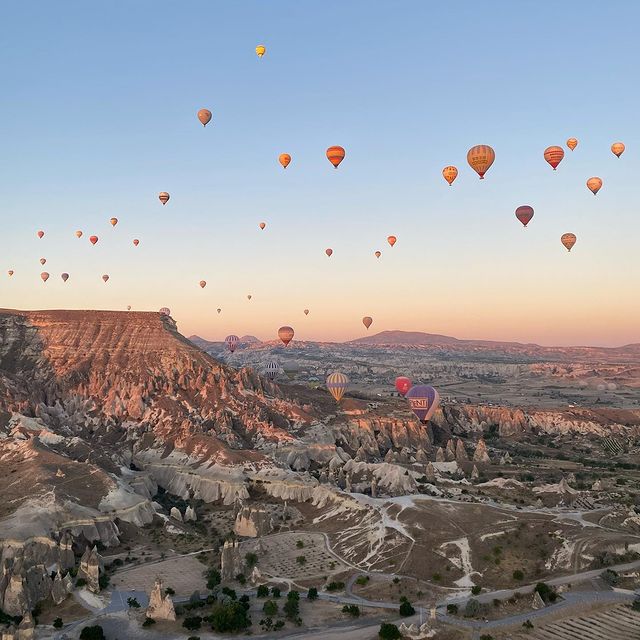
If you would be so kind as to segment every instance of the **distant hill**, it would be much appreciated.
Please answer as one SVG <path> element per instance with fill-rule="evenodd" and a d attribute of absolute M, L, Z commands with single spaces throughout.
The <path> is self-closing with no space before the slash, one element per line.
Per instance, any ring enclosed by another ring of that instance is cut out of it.
<path fill-rule="evenodd" d="M 350 341 L 353 344 L 364 344 L 379 345 L 383 344 L 408 345 L 475 345 L 488 347 L 493 346 L 499 347 L 512 346 L 539 346 L 534 344 L 525 345 L 515 342 L 505 342 L 482 340 L 464 340 L 449 336 L 421 332 L 394 330 L 392 331 L 385 331 L 372 335 Z"/>

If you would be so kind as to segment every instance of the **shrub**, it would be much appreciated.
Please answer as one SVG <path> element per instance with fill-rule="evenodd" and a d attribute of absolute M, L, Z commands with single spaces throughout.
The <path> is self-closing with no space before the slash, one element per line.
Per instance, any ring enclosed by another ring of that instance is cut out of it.
<path fill-rule="evenodd" d="M 359 617 L 360 615 L 360 610 L 359 606 L 352 604 L 350 605 L 344 605 L 342 609 L 342 612 L 349 615 L 353 617 Z"/>
<path fill-rule="evenodd" d="M 361 586 L 362 586 L 366 585 L 369 581 L 370 580 L 369 576 L 362 575 L 364 576 L 360 576 L 356 579 L 356 583 Z"/>
<path fill-rule="evenodd" d="M 241 585 L 245 585 L 246 583 L 246 578 L 244 574 L 241 573 L 236 575 L 236 579 Z"/>
<path fill-rule="evenodd" d="M 78 578 L 76 581 L 76 587 L 80 588 L 81 587 L 85 586 L 87 583 L 85 579 L 83 578 Z"/>
<path fill-rule="evenodd" d="M 230 633 L 240 631 L 250 626 L 251 622 L 246 610 L 239 601 L 229 603 L 217 603 L 214 607 L 209 619 L 213 630 L 220 633 Z"/>
<path fill-rule="evenodd" d="M 474 585 L 471 590 L 472 595 L 478 595 L 480 594 L 482 589 L 481 586 L 477 585 Z"/>
<path fill-rule="evenodd" d="M 131 597 L 127 598 L 127 603 L 129 607 L 130 608 L 139 609 L 141 605 L 135 597 Z"/>
<path fill-rule="evenodd" d="M 263 606 L 263 611 L 266 616 L 271 617 L 275 616 L 278 611 L 278 605 L 275 601 L 271 600 L 267 600 Z"/>
<path fill-rule="evenodd" d="M 200 629 L 202 622 L 203 618 L 200 616 L 191 616 L 185 618 L 182 624 L 183 627 L 190 631 Z"/>
<path fill-rule="evenodd" d="M 480 636 L 480 640 L 494 640 L 494 637 L 490 634 L 484 634 Z"/>
<path fill-rule="evenodd" d="M 442 578 L 441 574 L 437 573 L 436 573 L 432 575 L 432 577 L 433 581 L 438 582 L 439 582 L 443 579 Z"/>
<path fill-rule="evenodd" d="M 281 597 L 281 592 L 280 588 L 276 587 L 272 587 L 271 591 L 272 597 L 277 599 L 277 598 Z"/>
<path fill-rule="evenodd" d="M 640 612 L 640 598 L 637 598 L 632 604 L 631 606 L 634 611 L 636 611 Z"/>
<path fill-rule="evenodd" d="M 394 582 L 392 583 L 397 585 L 400 581 L 401 580 L 397 577 L 394 577 L 392 581 L 392 582 Z"/>
<path fill-rule="evenodd" d="M 455 615 L 457 614 L 459 609 L 457 604 L 451 603 L 446 605 L 447 613 L 451 615 Z"/>
<path fill-rule="evenodd" d="M 336 581 L 332 581 L 326 586 L 326 590 L 330 592 L 336 591 L 343 590 L 345 586 L 345 582 Z"/>
<path fill-rule="evenodd" d="M 533 623 L 528 619 L 522 624 L 523 629 L 524 628 L 529 629 L 533 629 L 534 627 Z"/>
<path fill-rule="evenodd" d="M 309 589 L 307 593 L 307 599 L 312 600 L 312 601 L 317 599 L 318 597 L 318 592 L 317 588 L 313 587 L 309 588 Z"/>
<path fill-rule="evenodd" d="M 283 607 L 283 611 L 288 619 L 292 621 L 297 621 L 299 616 L 299 601 L 294 598 L 288 598 Z"/>
<path fill-rule="evenodd" d="M 63 624 L 63 620 L 59 617 L 54 620 L 53 625 L 54 628 L 58 629 L 62 628 Z"/>
<path fill-rule="evenodd" d="M 232 600 L 237 600 L 237 595 L 235 590 L 228 587 L 223 587 L 221 591 L 224 595 L 226 595 Z"/>
<path fill-rule="evenodd" d="M 299 592 L 295 590 L 292 590 L 287 593 L 287 600 L 292 600 L 299 601 L 300 597 L 300 596 Z"/>
<path fill-rule="evenodd" d="M 266 585 L 259 585 L 257 588 L 257 597 L 259 598 L 263 598 L 268 597 L 269 593 L 269 587 Z"/>
<path fill-rule="evenodd" d="M 303 566 L 307 561 L 305 556 L 303 555 L 299 555 L 301 556 L 296 557 L 296 562 L 301 566 Z"/>
<path fill-rule="evenodd" d="M 396 625 L 389 623 L 382 623 L 379 630 L 378 635 L 381 640 L 399 640 L 401 637 L 400 631 Z"/>
<path fill-rule="evenodd" d="M 168 595 L 172 596 L 175 595 L 175 590 L 170 587 L 167 587 L 165 590 L 165 594 Z"/>
<path fill-rule="evenodd" d="M 522 570 L 518 569 L 514 570 L 512 576 L 514 580 L 518 580 L 519 581 L 523 579 L 524 577 L 524 573 Z"/>
<path fill-rule="evenodd" d="M 302 540 L 298 540 L 296 543 L 296 547 L 299 549 L 305 548 L 304 547 L 304 542 Z"/>
<path fill-rule="evenodd" d="M 415 609 L 408 600 L 404 598 L 400 605 L 399 610 L 399 614 L 404 617 L 411 616 L 415 614 Z"/>
<path fill-rule="evenodd" d="M 80 640 L 106 640 L 102 627 L 99 624 L 94 626 L 84 627 L 81 632 L 80 636 Z"/>
<path fill-rule="evenodd" d="M 147 616 L 142 624 L 142 627 L 146 628 L 151 626 L 156 623 L 157 622 L 153 619 L 148 617 Z"/>
<path fill-rule="evenodd" d="M 540 582 L 535 586 L 535 591 L 538 592 L 542 599 L 546 603 L 552 603 L 556 601 L 558 596 L 555 590 L 544 582 Z"/>
<path fill-rule="evenodd" d="M 206 585 L 209 590 L 213 589 L 221 583 L 221 577 L 220 573 L 217 569 L 213 569 L 208 570 L 206 574 L 207 581 Z"/>
<path fill-rule="evenodd" d="M 612 587 L 616 586 L 619 582 L 619 576 L 614 570 L 608 569 L 600 574 L 601 579 L 607 584 Z"/>
<path fill-rule="evenodd" d="M 480 612 L 480 604 L 478 600 L 472 598 L 472 599 L 468 600 L 466 604 L 464 613 L 465 617 L 473 617 L 477 616 Z"/>
<path fill-rule="evenodd" d="M 258 557 L 256 553 L 250 552 L 248 552 L 245 556 L 245 561 L 248 568 L 251 569 L 256 565 L 258 561 Z"/>

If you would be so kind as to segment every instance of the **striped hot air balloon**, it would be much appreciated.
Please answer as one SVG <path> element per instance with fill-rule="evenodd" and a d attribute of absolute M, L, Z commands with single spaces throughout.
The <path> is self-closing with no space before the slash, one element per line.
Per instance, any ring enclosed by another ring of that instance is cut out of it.
<path fill-rule="evenodd" d="M 158 196 L 159 199 L 163 205 L 166 205 L 167 203 L 170 199 L 170 194 L 167 192 L 160 192 Z"/>
<path fill-rule="evenodd" d="M 575 138 L 569 138 L 566 143 L 567 147 L 572 151 L 576 148 L 578 144 L 578 140 Z"/>
<path fill-rule="evenodd" d="M 278 331 L 278 336 L 283 343 L 287 346 L 291 341 L 294 337 L 295 333 L 293 328 L 289 326 L 281 326 Z"/>
<path fill-rule="evenodd" d="M 266 52 L 266 47 L 263 45 L 260 45 L 256 46 L 255 51 L 258 57 L 262 58 Z"/>
<path fill-rule="evenodd" d="M 171 312 L 169 308 L 167 307 L 163 307 L 159 309 L 159 314 L 162 315 L 170 316 L 171 314 Z"/>
<path fill-rule="evenodd" d="M 553 169 L 555 171 L 557 167 L 564 157 L 564 150 L 559 146 L 550 146 L 545 149 L 544 154 L 544 158 Z"/>
<path fill-rule="evenodd" d="M 424 385 L 418 385 L 409 389 L 405 396 L 408 400 L 412 410 L 418 418 L 425 424 L 430 419 L 439 405 L 439 394 L 432 386 Z"/>
<path fill-rule="evenodd" d="M 484 179 L 484 175 L 492 165 L 495 159 L 495 153 L 491 146 L 485 145 L 476 145 L 469 150 L 467 154 L 467 159 L 468 163 L 479 175 L 480 179 Z"/>
<path fill-rule="evenodd" d="M 349 379 L 344 373 L 334 372 L 327 377 L 326 382 L 327 388 L 337 402 L 340 402 L 349 384 Z"/>
<path fill-rule="evenodd" d="M 516 217 L 524 226 L 526 228 L 528 223 L 530 222 L 534 215 L 534 211 L 532 207 L 528 205 L 524 205 L 517 208 L 515 212 Z"/>
<path fill-rule="evenodd" d="M 225 339 L 225 343 L 229 351 L 232 353 L 234 352 L 239 344 L 240 340 L 237 335 L 228 335 Z"/>
<path fill-rule="evenodd" d="M 275 361 L 271 361 L 267 363 L 265 369 L 264 374 L 268 379 L 273 380 L 277 377 L 280 369 L 279 364 Z"/>
<path fill-rule="evenodd" d="M 345 157 L 346 153 L 344 148 L 340 146 L 330 146 L 326 152 L 326 156 L 333 166 L 337 169 L 339 164 L 342 162 Z"/>

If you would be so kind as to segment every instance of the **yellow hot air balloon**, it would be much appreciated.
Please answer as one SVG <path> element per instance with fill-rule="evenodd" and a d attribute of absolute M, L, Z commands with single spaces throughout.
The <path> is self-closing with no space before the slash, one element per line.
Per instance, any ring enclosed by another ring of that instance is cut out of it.
<path fill-rule="evenodd" d="M 624 143 L 620 142 L 617 142 L 611 145 L 611 152 L 619 158 L 625 150 L 625 146 Z"/>
<path fill-rule="evenodd" d="M 166 192 L 160 192 L 158 197 L 162 204 L 164 205 L 168 202 L 170 198 L 170 194 Z"/>
<path fill-rule="evenodd" d="M 80 230 L 77 230 L 75 233 L 75 234 L 77 238 L 81 238 L 83 234 L 84 233 Z"/>
<path fill-rule="evenodd" d="M 118 224 L 118 219 L 114 217 L 113 216 L 110 220 L 110 224 L 114 227 Z"/>
<path fill-rule="evenodd" d="M 349 384 L 349 378 L 344 374 L 336 372 L 329 375 L 326 380 L 326 384 L 327 388 L 336 401 L 336 402 L 340 402 Z"/>
<path fill-rule="evenodd" d="M 199 120 L 205 128 L 212 118 L 212 112 L 207 109 L 203 109 L 198 110 L 197 116 Z"/>
<path fill-rule="evenodd" d="M 572 248 L 575 244 L 577 240 L 576 235 L 572 233 L 566 233 L 561 236 L 561 241 L 565 248 L 570 252 Z"/>
<path fill-rule="evenodd" d="M 566 143 L 567 147 L 572 151 L 576 148 L 578 144 L 578 140 L 575 138 L 569 138 Z"/>
<path fill-rule="evenodd" d="M 370 317 L 366 316 L 362 318 L 362 321 L 367 330 L 368 330 L 373 322 L 373 319 Z"/>
<path fill-rule="evenodd" d="M 279 161 L 283 168 L 286 169 L 288 165 L 289 165 L 291 161 L 291 157 L 290 155 L 286 153 L 282 153 L 279 157 Z"/>
<path fill-rule="evenodd" d="M 476 145 L 469 150 L 467 154 L 467 160 L 469 165 L 477 172 L 481 179 L 484 179 L 484 175 L 492 165 L 495 159 L 495 153 L 491 146 L 485 145 Z"/>
<path fill-rule="evenodd" d="M 448 183 L 450 187 L 458 175 L 458 169 L 454 166 L 446 166 L 442 171 L 442 172 L 444 178 Z"/>
<path fill-rule="evenodd" d="M 257 45 L 255 49 L 256 53 L 259 58 L 262 58 L 266 52 L 266 47 L 263 45 Z"/>
<path fill-rule="evenodd" d="M 592 192 L 595 196 L 601 188 L 604 182 L 598 177 L 592 177 L 587 180 L 586 185 Z"/>

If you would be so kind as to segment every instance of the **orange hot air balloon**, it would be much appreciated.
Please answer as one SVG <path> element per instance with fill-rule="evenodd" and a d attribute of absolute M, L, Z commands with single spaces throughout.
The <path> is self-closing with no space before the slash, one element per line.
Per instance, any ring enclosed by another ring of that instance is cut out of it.
<path fill-rule="evenodd" d="M 397 241 L 397 240 L 396 236 L 390 235 L 387 239 L 388 242 L 391 247 L 393 247 Z"/>
<path fill-rule="evenodd" d="M 307 315 L 309 314 L 309 309 L 304 309 L 304 314 Z"/>
<path fill-rule="evenodd" d="M 49 273 L 45 272 L 42 272 L 40 275 L 43 282 L 46 282 L 49 278 Z"/>
<path fill-rule="evenodd" d="M 199 282 L 199 286 L 202 288 L 205 288 L 207 283 L 205 282 L 207 281 L 202 280 Z"/>
<path fill-rule="evenodd" d="M 170 194 L 167 192 L 160 192 L 158 197 L 162 204 L 164 205 L 168 202 L 170 198 Z"/>
<path fill-rule="evenodd" d="M 484 179 L 484 175 L 492 165 L 495 159 L 495 152 L 489 145 L 476 145 L 469 150 L 467 154 L 467 159 L 468 163 L 479 175 L 480 179 Z"/>
<path fill-rule="evenodd" d="M 333 165 L 336 170 L 338 166 L 342 161 L 346 154 L 344 148 L 340 146 L 332 146 L 327 149 L 326 154 L 327 158 Z"/>
<path fill-rule="evenodd" d="M 448 183 L 450 187 L 457 177 L 458 173 L 458 169 L 454 166 L 446 166 L 442 171 L 442 172 L 444 178 Z"/>
<path fill-rule="evenodd" d="M 611 149 L 612 153 L 617 157 L 619 158 L 625 150 L 625 146 L 624 143 L 620 142 L 615 142 L 617 143 L 612 144 Z"/>
<path fill-rule="evenodd" d="M 595 196 L 601 188 L 604 182 L 598 177 L 592 177 L 587 180 L 586 185 L 592 192 Z"/>
<path fill-rule="evenodd" d="M 38 238 L 40 239 L 45 235 L 44 231 L 40 230 L 37 233 Z"/>
<path fill-rule="evenodd" d="M 566 143 L 567 147 L 572 151 L 576 148 L 578 144 L 578 140 L 575 138 L 569 138 Z"/>
<path fill-rule="evenodd" d="M 262 58 L 266 52 L 266 47 L 263 45 L 257 45 L 255 49 L 256 53 L 259 58 Z"/>
<path fill-rule="evenodd" d="M 8 272 L 7 272 L 9 277 L 12 277 L 14 274 L 14 270 L 8 270 Z"/>
<path fill-rule="evenodd" d="M 286 169 L 288 165 L 289 165 L 291 161 L 291 157 L 288 153 L 283 153 L 279 155 L 279 161 L 283 168 Z"/>
<path fill-rule="evenodd" d="M 69 279 L 69 274 L 67 273 L 63 273 L 62 272 L 61 277 L 64 283 L 65 282 Z"/>
<path fill-rule="evenodd" d="M 382 254 L 381 253 L 380 251 L 375 251 L 374 254 L 376 258 L 380 258 Z"/>
<path fill-rule="evenodd" d="M 207 109 L 203 109 L 198 110 L 197 116 L 202 125 L 206 127 L 207 124 L 211 121 L 212 117 L 212 112 Z"/>
<path fill-rule="evenodd" d="M 92 245 L 95 245 L 98 241 L 98 237 L 94 235 L 91 235 L 89 239 Z"/>
<path fill-rule="evenodd" d="M 294 336 L 294 329 L 289 326 L 281 326 L 278 331 L 278 336 L 283 343 L 287 346 L 290 343 Z"/>
<path fill-rule="evenodd" d="M 329 257 L 331 257 L 333 250 L 331 248 L 327 248 L 325 251 L 326 255 Z"/>
<path fill-rule="evenodd" d="M 555 170 L 564 157 L 564 151 L 561 147 L 557 146 L 551 146 L 546 148 L 544 152 L 544 159 L 549 163 L 551 167 Z"/>
<path fill-rule="evenodd" d="M 77 238 L 81 238 L 83 234 L 84 233 L 80 230 L 77 230 L 75 233 L 75 234 Z"/>
<path fill-rule="evenodd" d="M 266 226 L 266 223 L 265 222 L 261 222 L 260 224 L 259 222 L 259 228 L 262 230 L 264 230 Z"/>
<path fill-rule="evenodd" d="M 102 274 L 102 279 L 105 283 L 109 280 L 109 276 L 108 274 L 104 274 L 103 276 Z"/>
<path fill-rule="evenodd" d="M 114 217 L 113 216 L 110 220 L 110 224 L 114 227 L 118 224 L 118 219 Z"/>
<path fill-rule="evenodd" d="M 133 241 L 133 245 L 137 247 L 138 246 L 140 242 L 139 239 L 134 239 Z"/>
<path fill-rule="evenodd" d="M 40 258 L 40 260 L 39 260 L 41 265 L 43 265 L 47 262 L 46 258 Z"/>
<path fill-rule="evenodd" d="M 565 248 L 570 252 L 572 248 L 575 244 L 577 240 L 576 235 L 572 233 L 566 233 L 561 236 L 561 241 Z"/>
<path fill-rule="evenodd" d="M 362 321 L 367 330 L 369 328 L 373 322 L 373 318 L 367 316 L 362 318 Z"/>

